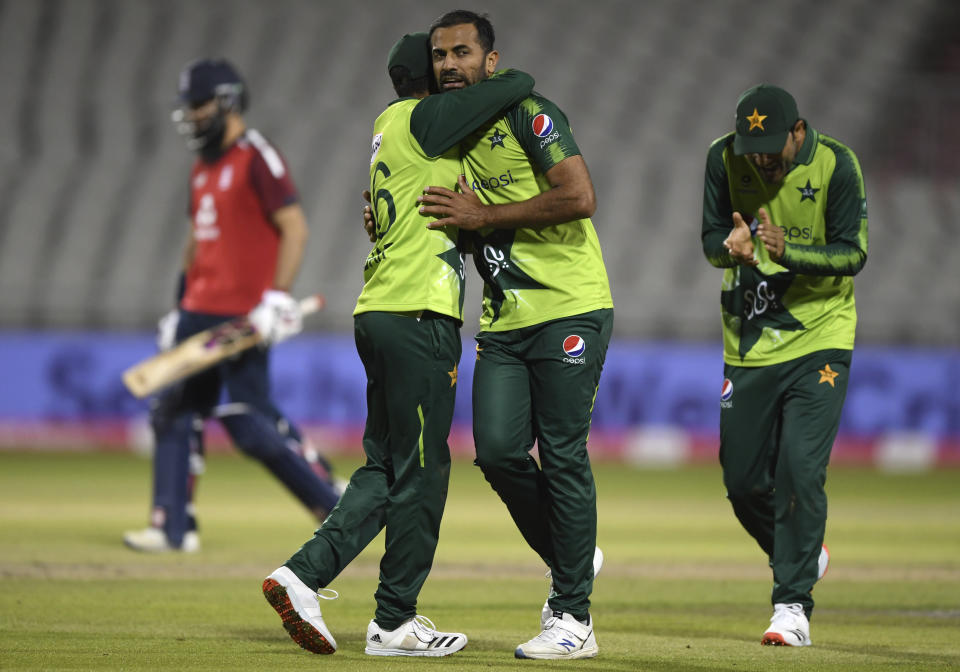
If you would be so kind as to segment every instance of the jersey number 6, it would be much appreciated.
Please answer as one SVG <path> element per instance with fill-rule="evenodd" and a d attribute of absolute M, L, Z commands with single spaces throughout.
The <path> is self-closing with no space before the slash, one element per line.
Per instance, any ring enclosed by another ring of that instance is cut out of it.
<path fill-rule="evenodd" d="M 393 225 L 396 220 L 396 209 L 392 195 L 387 189 L 376 189 L 373 203 L 375 211 L 378 203 L 382 198 L 385 202 L 387 207 L 387 223 L 385 227 L 382 226 L 383 218 L 379 216 L 375 217 L 377 224 L 377 240 L 382 239 Z M 385 163 L 381 161 L 377 163 L 374 173 L 374 187 L 376 184 L 376 175 L 381 172 L 385 178 L 390 177 L 391 172 Z"/>

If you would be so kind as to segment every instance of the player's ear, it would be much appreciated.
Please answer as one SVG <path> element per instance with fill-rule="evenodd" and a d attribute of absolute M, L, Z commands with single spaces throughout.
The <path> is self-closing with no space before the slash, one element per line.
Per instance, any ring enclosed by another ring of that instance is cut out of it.
<path fill-rule="evenodd" d="M 492 75 L 496 71 L 496 67 L 499 61 L 499 54 L 497 50 L 492 50 L 486 54 L 486 72 L 487 76 Z"/>

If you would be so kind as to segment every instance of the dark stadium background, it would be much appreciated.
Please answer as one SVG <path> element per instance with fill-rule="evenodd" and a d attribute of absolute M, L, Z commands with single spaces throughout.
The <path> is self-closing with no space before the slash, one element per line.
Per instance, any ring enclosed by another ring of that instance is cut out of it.
<path fill-rule="evenodd" d="M 503 63 L 524 68 L 568 115 L 595 182 L 599 206 L 595 217 L 617 305 L 614 339 L 597 402 L 592 451 L 649 465 L 714 458 L 721 373 L 718 311 L 719 273 L 701 258 L 699 232 L 703 164 L 708 143 L 731 128 L 736 96 L 755 82 L 774 82 L 792 91 L 810 124 L 852 146 L 862 161 L 869 203 L 871 255 L 855 283 L 860 321 L 849 394 L 835 459 L 913 470 L 960 462 L 960 350 L 960 245 L 960 168 L 960 10 L 949 0 L 716 1 L 674 0 L 521 3 L 495 0 L 467 7 L 490 13 Z M 226 55 L 245 73 L 253 98 L 247 121 L 277 143 L 288 159 L 313 231 L 296 293 L 324 292 L 330 306 L 308 324 L 307 334 L 275 350 L 277 398 L 331 452 L 360 450 L 356 438 L 364 416 L 362 372 L 352 347 L 351 315 L 368 246 L 359 222 L 372 121 L 392 95 L 385 72 L 386 51 L 400 33 L 422 29 L 452 5 L 446 3 L 282 0 L 2 0 L 0 4 L 0 362 L 0 449 L 149 449 L 145 405 L 122 390 L 119 371 L 152 352 L 152 326 L 171 304 L 185 224 L 186 178 L 190 157 L 168 119 L 180 67 L 197 56 Z M 469 455 L 469 375 L 480 282 L 472 273 L 454 448 Z"/>

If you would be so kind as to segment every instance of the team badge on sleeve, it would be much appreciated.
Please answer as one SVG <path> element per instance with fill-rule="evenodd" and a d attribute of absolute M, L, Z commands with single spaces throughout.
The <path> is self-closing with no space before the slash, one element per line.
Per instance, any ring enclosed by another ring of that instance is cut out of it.
<path fill-rule="evenodd" d="M 583 356 L 585 352 L 586 346 L 585 340 L 578 335 L 569 335 L 564 340 L 562 346 L 564 352 L 566 356 L 562 359 L 565 363 L 580 364 L 584 364 L 585 360 Z"/>
<path fill-rule="evenodd" d="M 544 149 L 547 146 L 552 144 L 560 138 L 560 134 L 555 125 L 551 117 L 542 113 L 533 118 L 532 125 L 532 131 L 540 139 L 540 149 Z"/>
<path fill-rule="evenodd" d="M 372 166 L 376 159 L 380 149 L 382 143 L 383 133 L 378 133 L 373 137 L 371 149 L 371 154 L 370 165 Z"/>
<path fill-rule="evenodd" d="M 544 138 L 550 135 L 554 128 L 553 120 L 548 115 L 541 113 L 534 118 L 532 122 L 532 129 L 535 135 L 541 138 Z"/>

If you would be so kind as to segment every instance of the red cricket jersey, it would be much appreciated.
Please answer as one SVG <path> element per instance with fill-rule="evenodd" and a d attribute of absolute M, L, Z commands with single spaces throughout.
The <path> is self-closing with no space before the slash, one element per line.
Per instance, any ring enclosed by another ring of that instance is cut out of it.
<path fill-rule="evenodd" d="M 249 129 L 214 164 L 196 160 L 191 172 L 189 213 L 196 246 L 195 256 L 187 272 L 186 290 L 180 305 L 187 310 L 204 313 L 231 315 L 247 313 L 259 302 L 264 291 L 273 285 L 280 235 L 270 218 L 274 211 L 298 201 L 296 190 L 284 160 L 257 130 Z"/>

